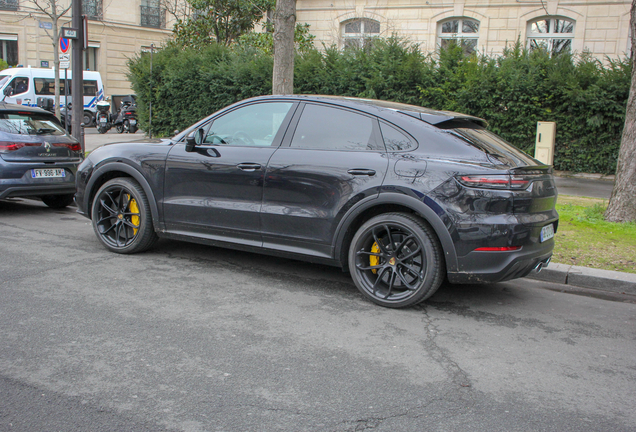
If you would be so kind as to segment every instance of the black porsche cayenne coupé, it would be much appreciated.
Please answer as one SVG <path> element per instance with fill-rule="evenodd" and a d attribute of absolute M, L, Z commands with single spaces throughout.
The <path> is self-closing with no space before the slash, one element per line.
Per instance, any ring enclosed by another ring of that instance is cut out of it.
<path fill-rule="evenodd" d="M 118 253 L 133 253 L 149 249 L 158 237 L 169 238 L 293 257 L 347 268 L 359 290 L 374 303 L 390 307 L 405 307 L 422 301 L 434 293 L 446 277 L 452 283 L 496 282 L 521 277 L 550 261 L 559 217 L 554 208 L 557 194 L 551 168 L 526 155 L 487 130 L 483 120 L 471 116 L 382 101 L 325 96 L 265 96 L 242 101 L 209 116 L 173 138 L 107 145 L 92 152 L 78 169 L 76 202 L 80 213 L 91 219 L 97 238 L 109 249 Z"/>

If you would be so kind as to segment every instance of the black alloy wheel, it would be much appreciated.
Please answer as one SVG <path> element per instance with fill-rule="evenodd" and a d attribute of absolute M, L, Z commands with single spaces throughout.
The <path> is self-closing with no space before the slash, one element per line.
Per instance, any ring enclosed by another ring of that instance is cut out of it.
<path fill-rule="evenodd" d="M 120 134 L 124 132 L 124 127 L 123 122 L 116 125 L 116 129 L 119 134 L 120 132 Z"/>
<path fill-rule="evenodd" d="M 119 253 L 132 253 L 144 251 L 151 247 L 158 238 L 154 231 L 149 204 L 146 195 L 141 187 L 135 180 L 128 178 L 116 178 L 105 183 L 98 191 L 92 205 L 92 222 L 95 233 L 101 242 L 111 251 Z"/>
<path fill-rule="evenodd" d="M 353 238 L 349 252 L 349 265 L 352 278 L 360 291 L 373 302 L 382 306 L 396 308 L 411 306 L 423 301 L 433 295 L 443 281 L 445 268 L 441 246 L 435 234 L 428 224 L 418 217 L 404 213 L 387 213 L 372 218 L 361 226 Z"/>

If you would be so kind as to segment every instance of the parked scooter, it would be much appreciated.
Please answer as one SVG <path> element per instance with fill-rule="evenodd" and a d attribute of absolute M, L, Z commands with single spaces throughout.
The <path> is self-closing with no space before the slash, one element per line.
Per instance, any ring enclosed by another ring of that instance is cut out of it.
<path fill-rule="evenodd" d="M 97 111 L 95 122 L 98 133 L 102 134 L 105 133 L 112 127 L 110 111 L 110 102 L 103 100 L 96 103 L 96 107 Z"/>
<path fill-rule="evenodd" d="M 134 133 L 138 130 L 136 110 L 136 102 L 133 95 L 123 96 L 121 101 L 117 116 L 114 122 L 116 129 L 119 133 L 127 132 L 128 133 Z"/>

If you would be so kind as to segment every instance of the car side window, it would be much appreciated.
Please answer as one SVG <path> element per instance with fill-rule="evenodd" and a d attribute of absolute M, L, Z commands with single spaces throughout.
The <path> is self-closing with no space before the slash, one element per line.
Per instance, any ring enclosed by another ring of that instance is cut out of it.
<path fill-rule="evenodd" d="M 208 127 L 204 143 L 213 144 L 239 146 L 271 146 L 278 131 L 293 103 L 289 102 L 269 102 L 247 105 L 234 110 L 215 119 Z"/>
<path fill-rule="evenodd" d="M 291 148 L 297 148 L 323 150 L 338 150 L 353 151 L 384 150 L 382 144 L 377 142 L 374 124 L 378 125 L 376 119 L 344 109 L 314 104 L 307 104 L 304 108 L 290 145 Z"/>
<path fill-rule="evenodd" d="M 387 151 L 404 151 L 411 150 L 417 147 L 416 142 L 405 134 L 394 127 L 380 121 L 380 127 L 385 147 L 386 147 Z"/>
<path fill-rule="evenodd" d="M 29 79 L 26 77 L 15 77 L 10 84 L 10 86 L 14 88 L 13 89 L 12 95 L 16 95 L 24 93 L 28 91 L 29 85 Z"/>

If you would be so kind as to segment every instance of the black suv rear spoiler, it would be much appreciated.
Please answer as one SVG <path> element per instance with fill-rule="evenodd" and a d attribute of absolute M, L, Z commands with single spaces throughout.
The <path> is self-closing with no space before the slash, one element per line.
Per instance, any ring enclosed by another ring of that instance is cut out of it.
<path fill-rule="evenodd" d="M 487 127 L 488 123 L 484 119 L 464 114 L 447 111 L 416 112 L 413 111 L 399 111 L 399 112 L 413 117 L 418 118 L 427 123 L 444 129 L 444 124 L 448 122 L 464 122 L 471 123 L 478 126 Z"/>

